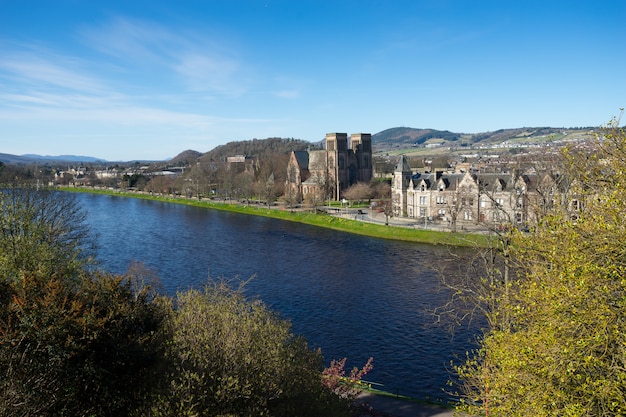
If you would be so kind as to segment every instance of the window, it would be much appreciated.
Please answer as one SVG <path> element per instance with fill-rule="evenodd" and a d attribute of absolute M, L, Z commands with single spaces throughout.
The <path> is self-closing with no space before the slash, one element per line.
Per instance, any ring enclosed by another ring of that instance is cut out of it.
<path fill-rule="evenodd" d="M 501 198 L 497 198 L 496 201 L 496 206 L 498 207 L 502 207 L 504 203 L 504 200 Z"/>
<path fill-rule="evenodd" d="M 426 209 L 424 208 L 420 208 L 419 210 L 419 214 L 422 218 L 426 217 Z"/>
<path fill-rule="evenodd" d="M 446 204 L 446 200 L 444 196 L 437 196 L 436 199 L 436 203 L 439 204 Z"/>
<path fill-rule="evenodd" d="M 489 207 L 488 202 L 487 200 L 481 200 L 480 203 L 480 207 L 483 208 Z"/>
<path fill-rule="evenodd" d="M 426 196 L 420 196 L 419 199 L 419 204 L 422 205 L 426 205 Z"/>
<path fill-rule="evenodd" d="M 421 186 L 421 192 L 425 192 L 425 186 L 423 183 Z"/>
<path fill-rule="evenodd" d="M 471 220 L 472 218 L 471 211 L 466 211 L 468 210 L 464 211 L 464 220 Z"/>

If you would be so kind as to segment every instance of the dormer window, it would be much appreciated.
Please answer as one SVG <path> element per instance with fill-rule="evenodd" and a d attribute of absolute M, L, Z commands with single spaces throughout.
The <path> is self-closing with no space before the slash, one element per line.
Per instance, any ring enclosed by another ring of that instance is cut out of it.
<path fill-rule="evenodd" d="M 443 183 L 440 183 L 439 186 L 439 190 L 440 192 L 445 190 L 445 187 Z"/>

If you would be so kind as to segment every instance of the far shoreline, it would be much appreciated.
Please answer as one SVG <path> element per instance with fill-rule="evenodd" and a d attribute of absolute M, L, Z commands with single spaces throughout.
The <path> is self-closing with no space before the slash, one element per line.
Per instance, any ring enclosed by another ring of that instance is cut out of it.
<path fill-rule="evenodd" d="M 409 242 L 462 247 L 486 247 L 489 243 L 489 237 L 483 234 L 474 233 L 428 230 L 388 225 L 377 224 L 306 211 L 294 211 L 283 208 L 269 208 L 257 205 L 247 205 L 236 202 L 217 202 L 213 200 L 199 200 L 192 198 L 165 196 L 140 192 L 133 192 L 85 187 L 58 187 L 60 191 L 77 192 L 124 197 L 180 204 L 196 207 L 267 217 L 294 222 L 350 233 L 383 239 Z"/>

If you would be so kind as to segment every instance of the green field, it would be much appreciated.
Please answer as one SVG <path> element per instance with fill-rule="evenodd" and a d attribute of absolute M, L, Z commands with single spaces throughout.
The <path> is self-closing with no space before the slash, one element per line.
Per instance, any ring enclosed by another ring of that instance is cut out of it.
<path fill-rule="evenodd" d="M 131 192 L 124 192 L 112 190 L 103 190 L 88 188 L 80 188 L 64 187 L 60 190 L 75 192 L 85 192 L 95 194 L 101 194 L 166 202 L 210 209 L 229 211 L 244 214 L 268 217 L 311 225 L 339 231 L 378 238 L 421 243 L 472 247 L 488 245 L 489 237 L 481 234 L 457 233 L 388 226 L 358 221 L 322 214 L 300 211 L 292 212 L 285 209 L 243 205 L 183 198 L 167 197 Z"/>

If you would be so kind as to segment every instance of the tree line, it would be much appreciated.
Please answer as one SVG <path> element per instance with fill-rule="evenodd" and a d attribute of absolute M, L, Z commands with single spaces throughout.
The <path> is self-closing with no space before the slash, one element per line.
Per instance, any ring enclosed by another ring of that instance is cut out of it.
<path fill-rule="evenodd" d="M 169 163 L 153 163 L 141 166 L 140 162 L 104 164 L 88 163 L 72 172 L 63 171 L 68 167 L 47 164 L 17 165 L 0 163 L 0 183 L 29 183 L 102 187 L 138 191 L 162 195 L 183 196 L 188 198 L 257 201 L 270 205 L 280 200 L 291 207 L 304 204 L 312 207 L 320 201 L 305 201 L 301 193 L 293 193 L 286 183 L 292 173 L 287 172 L 290 151 L 315 147 L 310 143 L 293 139 L 269 138 L 270 139 L 235 142 L 220 146 L 204 154 L 186 150 Z M 358 200 L 378 199 L 385 200 L 390 198 L 390 190 L 382 180 L 375 180 L 368 184 L 360 184 L 347 194 L 347 198 Z M 393 163 L 377 157 L 374 161 L 381 172 L 393 172 Z M 239 154 L 244 161 L 231 162 L 227 159 Z"/>

